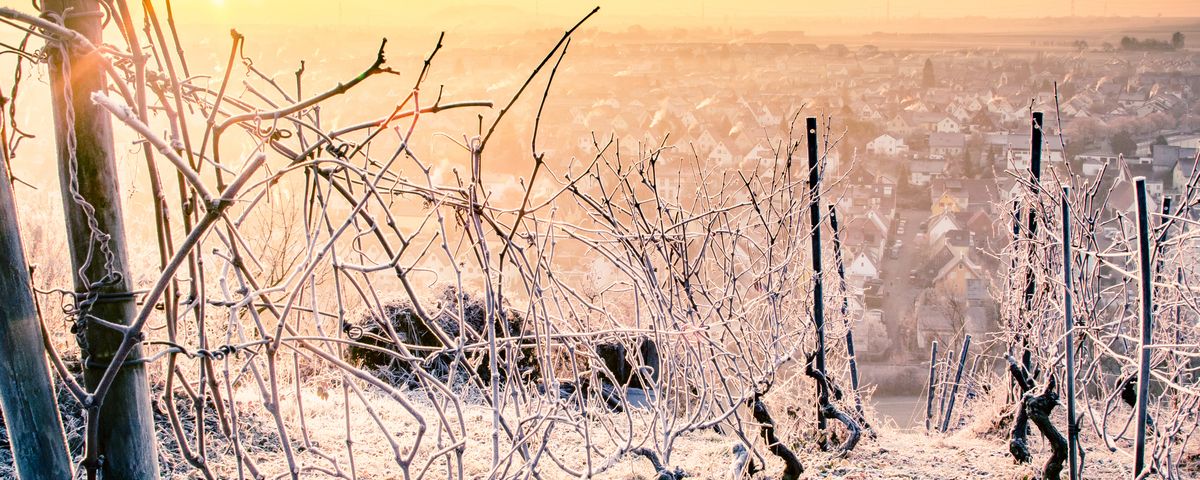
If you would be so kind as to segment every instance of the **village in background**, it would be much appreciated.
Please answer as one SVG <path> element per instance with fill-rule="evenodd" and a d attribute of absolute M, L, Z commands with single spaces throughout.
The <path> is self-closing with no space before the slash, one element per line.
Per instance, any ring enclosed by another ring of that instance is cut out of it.
<path fill-rule="evenodd" d="M 842 236 L 850 311 L 864 383 L 876 385 L 878 394 L 913 395 L 926 374 L 931 341 L 955 345 L 966 332 L 980 340 L 998 329 L 999 254 L 1012 239 L 1012 197 L 1026 186 L 1013 173 L 1028 168 L 1031 144 L 1030 111 L 1045 111 L 1045 178 L 1093 180 L 1102 174 L 1101 190 L 1111 213 L 1134 210 L 1133 177 L 1146 176 L 1152 203 L 1179 193 L 1194 169 L 1200 138 L 1200 49 L 1200 24 L 1183 19 L 1078 18 L 1022 20 L 1018 29 L 1010 19 L 827 21 L 813 21 L 817 34 L 799 30 L 758 30 L 733 26 L 675 27 L 624 25 L 578 33 L 544 108 L 539 143 L 548 164 L 562 170 L 592 156 L 609 141 L 629 162 L 663 148 L 657 174 L 660 192 L 679 195 L 673 202 L 687 206 L 703 193 L 700 177 L 715 185 L 738 173 L 768 175 L 790 132 L 806 116 L 820 116 L 829 198 L 844 221 Z M 389 28 L 354 30 L 319 26 L 313 36 L 281 26 L 247 24 L 245 54 L 263 56 L 254 66 L 281 79 L 292 75 L 301 59 L 310 85 L 333 85 L 369 61 L 381 33 L 390 36 L 389 56 L 396 65 L 418 65 L 435 35 Z M 517 86 L 543 46 L 539 35 L 486 30 L 452 32 L 428 83 L 447 86 L 438 93 L 448 100 L 492 99 Z M 528 141 L 534 122 L 504 124 L 485 169 L 491 204 L 519 204 L 531 165 Z M 412 147 L 435 159 L 433 177 L 452 184 L 469 166 L 460 144 L 475 113 L 450 111 L 425 118 L 416 134 L 430 139 Z M 337 125 L 404 97 L 405 82 L 370 82 L 322 110 Z M 181 33 L 196 65 L 221 72 L 227 59 L 227 39 L 210 28 L 194 28 Z M 564 251 L 557 255 L 570 274 L 602 280 L 613 268 L 581 251 Z M 43 188 L 26 196 L 55 207 L 53 175 L 17 169 L 18 178 Z M 35 94 L 25 94 L 18 114 L 23 125 L 48 127 Z M 26 140 L 26 154 L 52 153 L 52 137 Z M 131 235 L 151 235 L 149 219 L 130 219 Z M 336 34 L 341 46 L 338 55 L 326 55 L 324 38 Z M 584 215 L 566 203 L 556 215 L 571 221 Z M 119 152 L 121 165 L 137 165 L 137 151 Z M 421 212 L 396 211 L 399 221 L 420 222 Z M 536 105 L 517 105 L 513 115 L 533 116 Z M 121 167 L 132 171 L 121 181 L 134 188 L 138 167 Z M 516 19 L 520 11 L 501 8 L 494 17 Z M 496 79 L 493 83 L 461 82 L 462 77 Z M 1103 238 L 1118 238 L 1110 222 Z"/>
<path fill-rule="evenodd" d="M 786 147 L 787 134 L 808 115 L 820 116 L 830 200 L 845 223 L 842 238 L 855 340 L 865 384 L 876 384 L 878 394 L 914 394 L 926 375 L 930 343 L 957 344 L 966 332 L 981 340 L 1000 329 L 996 291 L 1003 288 L 998 255 L 1012 239 L 1012 199 L 1029 183 L 1015 174 L 1028 169 L 1031 155 L 1030 112 L 1045 111 L 1044 177 L 1090 182 L 1102 175 L 1100 190 L 1110 216 L 1134 211 L 1134 177 L 1145 176 L 1153 205 L 1166 196 L 1179 195 L 1193 171 L 1200 138 L 1200 53 L 1187 42 L 1200 37 L 1195 25 L 1141 20 L 1088 29 L 1081 20 L 1065 31 L 989 34 L 973 38 L 959 34 L 873 33 L 851 36 L 807 35 L 801 31 L 750 32 L 722 28 L 658 31 L 637 26 L 582 36 L 572 50 L 541 120 L 551 127 L 540 133 L 549 161 L 564 165 L 587 158 L 612 138 L 630 161 L 665 147 L 656 171 L 660 190 L 679 196 L 671 201 L 688 206 L 705 193 L 698 179 L 706 177 L 710 188 L 738 173 L 767 175 Z M 510 38 L 487 48 L 466 47 L 448 73 L 500 72 L 522 58 L 523 40 Z M 519 201 L 527 160 L 488 164 L 495 201 Z M 575 274 L 602 279 L 611 268 L 579 251 Z M 528 131 L 518 131 L 504 148 L 519 159 L 528 157 Z M 463 157 L 454 144 L 440 141 L 431 148 L 450 159 Z M 1103 239 L 1117 239 L 1117 222 L 1101 226 Z M 477 92 L 481 96 L 507 85 L 499 82 Z M 583 212 L 560 211 L 567 220 Z M 1144 32 L 1135 37 L 1114 32 Z"/>
<path fill-rule="evenodd" d="M 73 372 L 93 373 L 86 309 L 113 299 L 69 293 L 100 244 L 106 281 L 129 282 L 118 298 L 143 321 L 119 340 L 148 350 L 146 398 L 127 395 L 165 474 L 224 478 L 244 468 L 281 472 L 329 465 L 340 478 L 384 478 L 444 464 L 449 477 L 476 478 L 516 465 L 531 472 L 639 472 L 643 456 L 663 479 L 730 471 L 730 478 L 770 477 L 781 459 L 785 478 L 799 478 L 800 463 L 840 478 L 953 478 L 1033 471 L 1047 452 L 1046 473 L 1067 457 L 1067 443 L 1051 422 L 1070 435 L 1070 479 L 1086 448 L 1088 479 L 1141 470 L 1147 427 L 1167 478 L 1190 478 L 1200 463 L 1195 426 L 1195 306 L 1191 300 L 1200 159 L 1200 18 L 1108 16 L 1107 8 L 1076 17 L 1074 2 L 1056 2 L 1054 16 L 1011 18 L 913 14 L 893 15 L 891 0 L 869 15 L 770 18 L 767 3 L 748 0 L 744 13 L 727 4 L 665 14 L 665 5 L 620 6 L 608 17 L 564 16 L 562 4 L 414 6 L 411 18 L 374 2 L 279 5 L 214 1 L 179 4 L 179 38 L 147 37 L 145 66 L 116 47 L 99 49 L 115 69 L 89 100 L 59 111 L 63 51 L 39 49 L 34 31 L 0 28 L 0 69 L 14 73 L 3 94 L 4 139 L 15 245 L 26 247 L 32 300 L 56 377 L 45 405 L 58 404 L 71 460 L 95 475 L 101 431 Z M 107 109 L 116 128 L 96 135 L 115 172 L 79 172 L 82 133 L 55 123 L 95 107 Z M 115 237 L 71 225 L 71 212 L 114 212 Z M 81 185 L 110 187 L 121 198 L 98 210 L 73 191 Z M 113 23 L 104 30 L 105 45 L 138 39 Z M 1067 422 L 1081 399 L 1091 425 Z M 1047 440 L 1026 446 L 1032 421 Z M 512 447 L 539 444 L 549 461 Z M 0 436 L 0 461 L 18 443 Z"/>

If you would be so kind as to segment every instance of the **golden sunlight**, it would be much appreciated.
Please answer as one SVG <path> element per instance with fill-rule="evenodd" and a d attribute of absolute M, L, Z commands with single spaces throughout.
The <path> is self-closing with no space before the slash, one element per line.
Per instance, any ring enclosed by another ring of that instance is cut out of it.
<path fill-rule="evenodd" d="M 1200 220 L 1200 0 L 0 0 L 0 479 L 125 478 L 488 479 L 839 479 L 932 478 L 1193 479 L 1200 470 Z"/>

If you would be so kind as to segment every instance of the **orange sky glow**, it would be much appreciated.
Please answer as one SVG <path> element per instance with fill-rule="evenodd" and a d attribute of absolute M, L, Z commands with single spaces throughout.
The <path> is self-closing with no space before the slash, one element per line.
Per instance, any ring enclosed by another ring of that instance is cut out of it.
<path fill-rule="evenodd" d="M 734 2 L 669 0 L 655 1 L 633 0 L 521 0 L 502 2 L 471 0 L 447 0 L 431 2 L 362 0 L 176 0 L 173 5 L 181 19 L 192 19 L 198 23 L 329 24 L 405 25 L 417 29 L 433 24 L 491 29 L 507 27 L 518 28 L 544 24 L 560 24 L 563 19 L 578 17 L 598 4 L 604 13 L 598 21 L 612 24 L 662 22 L 673 26 L 734 24 L 751 29 L 756 25 L 776 29 L 785 18 L 838 18 L 873 19 L 940 18 L 974 16 L 999 17 L 1063 17 L 1067 16 L 1200 17 L 1200 9 L 1195 0 L 1008 0 L 1003 2 L 981 1 L 907 0 L 855 0 L 835 2 L 806 0 L 743 0 Z"/>

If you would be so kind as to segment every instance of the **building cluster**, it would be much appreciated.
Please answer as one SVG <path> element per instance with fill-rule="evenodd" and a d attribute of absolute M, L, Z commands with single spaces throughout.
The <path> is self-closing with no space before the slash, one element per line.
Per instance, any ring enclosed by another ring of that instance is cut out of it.
<path fill-rule="evenodd" d="M 597 83 L 572 86 L 571 98 L 603 99 L 572 105 L 569 98 L 559 120 L 570 126 L 577 152 L 595 152 L 596 140 L 612 132 L 622 151 L 634 158 L 664 144 L 672 147 L 659 166 L 660 187 L 673 195 L 694 195 L 700 181 L 718 182 L 722 172 L 767 173 L 787 154 L 789 141 L 803 138 L 803 116 L 820 116 L 827 197 L 844 217 L 844 259 L 860 329 L 860 348 L 867 357 L 925 350 L 930 340 L 990 332 L 998 327 L 994 295 L 998 256 L 1011 239 L 1011 200 L 1023 193 L 1032 154 L 1031 111 L 1045 111 L 1042 162 L 1049 178 L 1075 178 L 1077 183 L 1098 181 L 1112 195 L 1107 208 L 1128 211 L 1132 206 L 1132 177 L 1147 177 L 1153 201 L 1181 192 L 1195 168 L 1200 128 L 1200 55 L 1186 52 L 1131 53 L 1066 50 L 917 52 L 887 51 L 872 47 L 779 44 L 719 44 L 615 45 L 610 59 L 639 58 L 634 62 L 616 62 Z"/>
<path fill-rule="evenodd" d="M 995 295 L 999 256 L 1011 240 L 1011 200 L 1025 193 L 1032 150 L 1031 111 L 1044 111 L 1042 160 L 1048 178 L 1100 183 L 1110 211 L 1131 211 L 1133 177 L 1146 177 L 1153 202 L 1181 192 L 1194 172 L 1200 132 L 1200 52 L 1184 49 L 1167 52 L 1135 52 L 1038 45 L 948 50 L 900 46 L 904 41 L 880 38 L 882 49 L 871 45 L 805 44 L 805 36 L 785 32 L 707 44 L 693 37 L 664 41 L 660 35 L 634 35 L 608 32 L 575 46 L 558 70 L 539 120 L 536 147 L 558 175 L 588 165 L 601 149 L 608 161 L 626 166 L 658 153 L 655 174 L 659 197 L 681 206 L 719 185 L 771 174 L 794 148 L 794 168 L 803 168 L 804 116 L 819 117 L 825 203 L 835 205 L 843 226 L 844 259 L 861 352 L 865 358 L 922 357 L 930 341 L 998 329 Z M 519 205 L 532 165 L 533 122 L 507 121 L 490 144 L 484 162 L 491 204 Z M 469 47 L 448 71 L 496 80 L 475 90 L 446 92 L 447 99 L 502 98 L 525 81 L 527 70 L 513 69 L 545 46 L 529 41 Z M 467 172 L 462 146 L 438 137 L 426 155 L 446 164 L 440 180 L 454 181 L 453 167 Z M 459 132 L 463 123 L 475 125 L 474 113 L 447 113 L 421 120 L 427 132 Z M 563 258 L 578 258 L 580 275 L 598 270 L 587 251 L 562 252 Z M 512 118 L 533 118 L 541 102 L 524 98 Z M 587 218 L 570 202 L 560 202 L 558 219 Z M 538 83 L 525 94 L 535 97 L 543 89 Z M 380 92 L 385 97 L 404 96 L 398 91 Z"/>

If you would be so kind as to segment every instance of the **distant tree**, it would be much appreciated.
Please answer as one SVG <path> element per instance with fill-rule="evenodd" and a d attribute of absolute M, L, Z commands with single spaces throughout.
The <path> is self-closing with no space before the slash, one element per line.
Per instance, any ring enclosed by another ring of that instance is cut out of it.
<path fill-rule="evenodd" d="M 1168 145 L 1168 142 L 1164 135 L 1159 134 L 1155 139 L 1152 144 L 1155 145 Z"/>
<path fill-rule="evenodd" d="M 1064 154 L 1066 158 L 1074 162 L 1077 156 L 1081 154 L 1086 150 L 1088 145 L 1082 142 L 1068 141 L 1065 146 Z M 1079 171 L 1081 164 L 1077 165 L 1073 163 L 1072 164 L 1073 171 Z"/>
<path fill-rule="evenodd" d="M 966 322 L 968 305 L 968 301 L 956 293 L 940 285 L 929 289 L 929 294 L 925 297 L 926 305 L 931 306 L 953 322 L 955 331 L 963 331 Z"/>
<path fill-rule="evenodd" d="M 934 68 L 931 59 L 927 58 L 924 64 L 922 85 L 927 88 L 935 87 L 936 82 L 934 74 Z"/>
<path fill-rule="evenodd" d="M 969 148 L 964 148 L 963 151 L 962 165 L 964 177 L 971 178 L 976 178 L 978 175 L 978 169 L 976 165 L 972 160 L 972 156 Z"/>
<path fill-rule="evenodd" d="M 1176 32 L 1169 42 L 1152 38 L 1140 39 L 1128 36 L 1122 37 L 1120 44 L 1123 50 L 1144 51 L 1168 51 L 1182 48 L 1184 39 L 1182 32 Z"/>
<path fill-rule="evenodd" d="M 1133 156 L 1136 152 L 1137 144 L 1129 131 L 1122 130 L 1113 134 L 1109 141 L 1111 147 L 1114 153 L 1117 153 L 1127 157 Z"/>
<path fill-rule="evenodd" d="M 1072 42 L 1072 46 L 1079 51 L 1086 51 L 1088 48 L 1088 43 L 1084 40 L 1077 40 Z"/>

